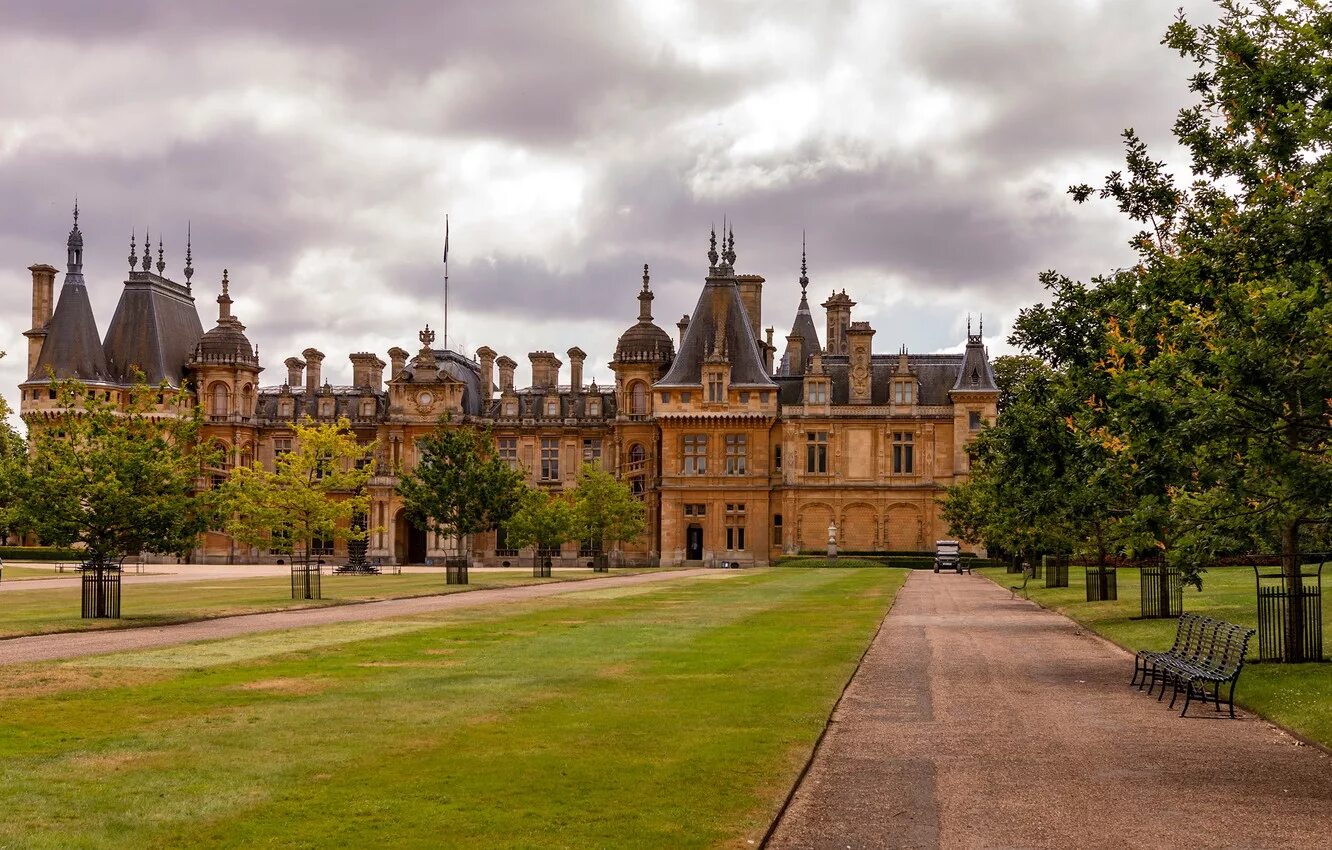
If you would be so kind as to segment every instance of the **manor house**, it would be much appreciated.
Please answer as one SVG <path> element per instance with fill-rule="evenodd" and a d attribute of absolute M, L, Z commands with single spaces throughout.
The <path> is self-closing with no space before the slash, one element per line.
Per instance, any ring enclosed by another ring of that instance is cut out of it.
<path fill-rule="evenodd" d="M 966 476 L 965 444 L 995 415 L 998 390 L 980 334 L 969 331 L 961 354 L 873 353 L 874 328 L 851 317 L 855 303 L 844 289 L 827 297 L 822 337 L 807 298 L 809 280 L 802 250 L 800 302 L 780 351 L 772 327 L 762 328 L 763 276 L 738 273 L 733 232 L 712 236 L 703 286 L 693 310 L 680 318 L 675 338 L 655 323 L 648 265 L 637 283 L 638 317 L 618 339 L 613 360 L 614 386 L 584 382 L 585 352 L 575 345 L 566 352 L 568 367 L 551 351 L 529 352 L 530 381 L 519 384 L 516 360 L 484 346 L 472 354 L 438 347 L 428 326 L 418 334 L 416 350 L 388 349 L 388 363 L 372 352 L 351 352 L 352 384 L 335 386 L 323 378 L 324 353 L 312 347 L 284 360 L 285 373 L 262 384 L 263 364 L 231 307 L 228 276 L 224 271 L 214 327 L 204 332 L 194 298 L 189 246 L 181 283 L 166 276 L 161 241 L 154 268 L 147 237 L 141 262 L 131 240 L 128 273 L 106 335 L 100 336 L 82 271 L 83 240 L 76 212 L 59 299 L 54 299 L 55 267 L 34 264 L 26 382 L 20 384 L 21 414 L 31 428 L 60 415 L 49 378 L 76 379 L 117 399 L 139 372 L 152 384 L 164 383 L 204 408 L 206 437 L 225 447 L 228 465 L 272 462 L 292 447 L 294 422 L 348 420 L 362 442 L 377 441 L 369 555 L 391 563 L 420 563 L 446 556 L 455 545 L 413 524 L 395 490 L 396 472 L 416 464 L 415 441 L 448 414 L 457 426 L 490 425 L 501 457 L 525 470 L 532 484 L 557 491 L 573 487 L 580 464 L 594 461 L 626 482 L 648 507 L 648 533 L 622 553 L 624 562 L 669 565 L 723 560 L 762 565 L 783 554 L 826 551 L 831 528 L 841 552 L 929 551 L 946 532 L 937 500 L 946 487 Z M 194 552 L 197 562 L 275 560 L 278 554 L 247 550 L 221 534 L 209 533 Z M 520 563 L 502 528 L 471 541 L 479 564 Z M 568 564 L 581 553 L 572 542 L 561 553 Z M 318 542 L 333 560 L 346 555 Z"/>

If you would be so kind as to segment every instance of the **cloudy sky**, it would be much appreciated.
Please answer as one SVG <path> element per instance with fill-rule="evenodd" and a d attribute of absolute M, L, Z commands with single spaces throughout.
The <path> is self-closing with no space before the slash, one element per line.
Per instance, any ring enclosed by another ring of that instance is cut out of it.
<path fill-rule="evenodd" d="M 1133 125 L 1166 157 L 1173 112 L 1187 102 L 1187 65 L 1158 43 L 1180 0 L 841 0 L 770 2 L 492 0 L 179 2 L 175 0 L 4 0 L 0 5 L 0 49 L 8 70 L 0 94 L 0 345 L 0 392 L 13 402 L 24 371 L 32 262 L 63 265 L 71 199 L 81 200 L 86 277 L 103 334 L 123 282 L 130 231 L 164 236 L 168 274 L 180 278 L 187 221 L 192 221 L 196 296 L 207 329 L 223 267 L 229 268 L 235 307 L 276 384 L 283 376 L 282 359 L 312 344 L 328 354 L 324 372 L 334 383 L 350 381 L 349 351 L 414 347 L 422 324 L 442 325 L 442 221 L 451 215 L 450 347 L 472 351 L 484 343 L 519 360 L 525 379 L 528 350 L 581 347 L 589 353 L 588 375 L 608 382 L 615 337 L 634 321 L 642 264 L 652 266 L 656 320 L 669 331 L 698 298 L 710 224 L 734 221 L 739 271 L 765 275 L 763 323 L 784 337 L 795 309 L 801 233 L 807 233 L 812 296 L 846 287 L 876 331 L 877 350 L 939 351 L 960 346 L 968 313 L 985 315 L 986 339 L 997 354 L 1019 308 L 1042 298 L 1036 274 L 1051 267 L 1082 278 L 1127 262 L 1129 228 L 1107 205 L 1075 206 L 1064 192 L 1069 183 L 1096 180 L 1119 162 L 1118 132 Z M 1208 0 L 1182 3 L 1195 20 L 1213 13 Z"/>

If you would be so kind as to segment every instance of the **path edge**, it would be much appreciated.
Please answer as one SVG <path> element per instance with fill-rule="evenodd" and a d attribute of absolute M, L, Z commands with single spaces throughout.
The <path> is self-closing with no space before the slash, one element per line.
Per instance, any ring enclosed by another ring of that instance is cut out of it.
<path fill-rule="evenodd" d="M 902 591 L 915 571 L 908 571 L 907 578 L 895 594 L 892 602 L 880 621 L 853 669 L 842 687 L 806 760 L 757 846 L 758 850 L 765 850 L 785 816 L 796 794 L 803 783 L 822 747 L 835 715 L 843 700 L 848 689 L 860 671 L 869 652 L 878 639 L 887 620 L 896 606 Z"/>

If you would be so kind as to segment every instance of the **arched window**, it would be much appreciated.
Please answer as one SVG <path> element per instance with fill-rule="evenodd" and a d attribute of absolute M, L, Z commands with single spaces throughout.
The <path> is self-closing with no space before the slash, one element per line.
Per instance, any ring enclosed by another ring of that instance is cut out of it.
<path fill-rule="evenodd" d="M 242 390 L 241 399 L 241 407 L 240 412 L 242 416 L 250 417 L 254 413 L 254 405 L 253 386 L 247 383 Z"/>
<path fill-rule="evenodd" d="M 222 382 L 215 382 L 211 388 L 211 402 L 210 411 L 212 416 L 217 417 L 224 417 L 228 415 L 229 411 L 229 394 L 227 385 Z"/>
<path fill-rule="evenodd" d="M 631 447 L 629 454 L 630 464 L 634 466 L 641 466 L 645 460 L 645 450 L 643 445 L 635 443 Z"/>
<path fill-rule="evenodd" d="M 247 468 L 252 467 L 254 459 L 253 448 L 252 444 L 247 443 L 241 450 L 240 454 L 239 465 Z"/>
<path fill-rule="evenodd" d="M 638 415 L 646 414 L 646 388 L 644 383 L 640 382 L 635 382 L 631 388 L 631 413 Z"/>

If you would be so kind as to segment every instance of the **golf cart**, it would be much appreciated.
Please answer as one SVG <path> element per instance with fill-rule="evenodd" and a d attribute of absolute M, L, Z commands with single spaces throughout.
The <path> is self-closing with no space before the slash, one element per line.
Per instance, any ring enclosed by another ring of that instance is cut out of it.
<path fill-rule="evenodd" d="M 953 540 L 937 540 L 936 545 L 936 554 L 934 562 L 934 572 L 939 573 L 941 569 L 954 569 L 959 575 L 963 571 L 960 553 L 960 542 Z"/>

